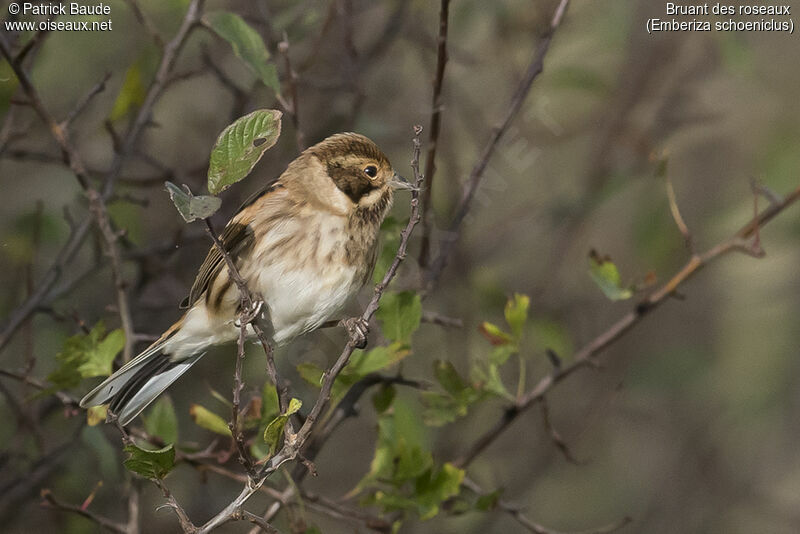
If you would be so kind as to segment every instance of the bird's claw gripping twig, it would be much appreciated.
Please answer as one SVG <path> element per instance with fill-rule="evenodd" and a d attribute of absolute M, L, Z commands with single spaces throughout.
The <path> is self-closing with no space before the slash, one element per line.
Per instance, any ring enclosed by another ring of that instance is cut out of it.
<path fill-rule="evenodd" d="M 341 321 L 340 324 L 346 328 L 352 343 L 355 348 L 362 349 L 366 347 L 367 343 L 367 335 L 369 331 L 369 326 L 367 321 L 361 317 L 352 317 Z"/>

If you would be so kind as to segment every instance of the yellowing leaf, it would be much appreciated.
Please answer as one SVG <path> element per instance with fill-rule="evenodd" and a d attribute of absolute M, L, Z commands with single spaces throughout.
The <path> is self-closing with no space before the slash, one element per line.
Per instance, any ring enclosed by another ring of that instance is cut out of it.
<path fill-rule="evenodd" d="M 201 427 L 221 435 L 230 437 L 232 435 L 229 427 L 223 418 L 198 404 L 192 404 L 190 407 L 190 414 L 196 424 Z"/>
<path fill-rule="evenodd" d="M 508 344 L 513 341 L 512 337 L 497 326 L 489 322 L 484 321 L 479 327 L 480 332 L 492 345 L 499 346 Z"/>
<path fill-rule="evenodd" d="M 102 422 L 106 419 L 108 405 L 101 405 L 99 406 L 93 406 L 87 409 L 87 424 L 90 426 L 95 426 Z"/>
<path fill-rule="evenodd" d="M 286 412 L 280 415 L 271 421 L 265 430 L 263 437 L 265 442 L 269 447 L 269 455 L 271 456 L 275 454 L 278 445 L 283 434 L 286 423 L 291 415 L 297 412 L 302 406 L 302 401 L 296 398 L 292 398 L 287 408 Z"/>
<path fill-rule="evenodd" d="M 610 300 L 624 300 L 633 297 L 633 292 L 630 288 L 622 286 L 619 272 L 615 264 L 607 257 L 600 257 L 596 251 L 592 250 L 589 257 L 589 273 L 593 280 Z"/>
<path fill-rule="evenodd" d="M 504 310 L 505 319 L 510 327 L 514 337 L 518 342 L 522 335 L 523 329 L 528 318 L 528 312 L 530 303 L 530 299 L 527 295 L 517 294 L 515 293 L 513 298 L 509 299 Z"/>

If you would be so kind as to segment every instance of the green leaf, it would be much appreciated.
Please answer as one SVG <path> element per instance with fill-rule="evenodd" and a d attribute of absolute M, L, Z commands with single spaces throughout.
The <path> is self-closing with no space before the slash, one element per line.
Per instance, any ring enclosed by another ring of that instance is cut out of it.
<path fill-rule="evenodd" d="M 192 404 L 190 407 L 190 414 L 196 425 L 218 434 L 229 437 L 232 435 L 229 426 L 222 417 L 212 412 L 199 404 Z"/>
<path fill-rule="evenodd" d="M 129 470 L 150 479 L 162 479 L 174 468 L 175 451 L 172 444 L 157 450 L 148 450 L 140 448 L 134 444 L 125 445 L 124 451 L 129 454 L 128 458 L 124 461 L 124 466 Z"/>
<path fill-rule="evenodd" d="M 425 424 L 429 426 L 438 427 L 453 422 L 467 414 L 467 406 L 461 403 L 456 399 L 450 395 L 444 394 L 437 392 L 426 391 L 421 394 L 421 400 L 424 406 L 422 417 Z"/>
<path fill-rule="evenodd" d="M 612 301 L 630 299 L 633 295 L 632 289 L 622 286 L 619 272 L 615 264 L 607 257 L 600 257 L 595 250 L 592 250 L 589 257 L 590 268 L 589 273 L 594 281 L 608 298 Z"/>
<path fill-rule="evenodd" d="M 322 379 L 324 375 L 324 371 L 320 367 L 313 363 L 309 362 L 305 362 L 295 366 L 302 379 L 315 388 L 320 388 L 322 384 Z"/>
<path fill-rule="evenodd" d="M 253 112 L 238 119 L 223 130 L 219 136 L 211 153 L 208 174 L 208 189 L 213 194 L 217 194 L 246 177 L 261 158 L 266 150 L 272 147 L 276 143 L 281 131 L 281 112 L 276 110 L 262 109 Z"/>
<path fill-rule="evenodd" d="M 124 333 L 119 329 L 112 331 L 106 335 L 103 321 L 99 321 L 88 334 L 80 334 L 67 338 L 61 351 L 56 356 L 56 360 L 60 363 L 59 367 L 48 376 L 48 380 L 53 384 L 52 388 L 45 390 L 40 394 L 48 394 L 58 389 L 68 389 L 78 386 L 83 378 L 99 376 L 107 376 L 111 374 L 113 361 L 125 344 Z"/>
<path fill-rule="evenodd" d="M 194 196 L 189 190 L 187 186 L 185 191 L 181 189 L 173 183 L 166 181 L 165 185 L 172 201 L 179 213 L 186 222 L 191 222 L 198 219 L 204 219 L 209 217 L 215 213 L 221 206 L 221 199 L 213 196 Z"/>
<path fill-rule="evenodd" d="M 116 121 L 125 116 L 132 110 L 141 106 L 144 101 L 146 94 L 145 86 L 143 82 L 142 61 L 140 60 L 130 66 L 126 72 L 124 80 L 113 106 L 109 119 L 112 121 Z"/>
<path fill-rule="evenodd" d="M 296 398 L 292 398 L 287 408 L 286 412 L 278 416 L 269 423 L 264 432 L 263 437 L 266 444 L 269 445 L 269 456 L 275 455 L 280 439 L 283 434 L 286 423 L 291 415 L 299 411 L 303 402 Z"/>
<path fill-rule="evenodd" d="M 505 306 L 504 313 L 506 321 L 510 327 L 515 340 L 519 341 L 522 336 L 523 329 L 527 321 L 530 302 L 530 298 L 526 295 L 519 294 L 515 293 L 513 298 L 509 299 Z"/>
<path fill-rule="evenodd" d="M 482 398 L 482 392 L 474 388 L 463 380 L 451 363 L 437 360 L 434 364 L 434 374 L 446 393 L 428 391 L 421 393 L 421 399 L 425 409 L 422 414 L 425 424 L 431 426 L 442 426 L 466 415 L 468 411 L 469 406 Z"/>
<path fill-rule="evenodd" d="M 500 497 L 502 490 L 498 489 L 490 493 L 485 494 L 478 497 L 475 503 L 475 509 L 482 511 L 488 511 L 492 510 L 496 507 Z"/>
<path fill-rule="evenodd" d="M 261 36 L 238 15 L 222 11 L 206 13 L 203 17 L 203 22 L 216 33 L 230 44 L 236 56 L 240 58 L 253 72 L 265 86 L 270 87 L 276 94 L 280 94 L 280 85 L 274 64 L 270 63 L 270 55 Z"/>
<path fill-rule="evenodd" d="M 175 443 L 177 439 L 178 424 L 175 409 L 170 397 L 168 395 L 164 395 L 155 403 L 144 420 L 144 425 L 148 434 L 160 437 L 166 443 Z"/>
<path fill-rule="evenodd" d="M 427 476 L 421 477 L 416 481 L 415 488 L 416 496 L 419 503 L 424 507 L 424 511 L 419 515 L 422 520 L 434 517 L 438 513 L 440 504 L 444 501 L 459 494 L 461 484 L 465 475 L 465 471 L 456 467 L 450 463 L 445 463 L 440 470 L 436 472 L 430 471 Z"/>
<path fill-rule="evenodd" d="M 79 373 L 85 378 L 100 376 L 109 376 L 112 371 L 112 365 L 115 358 L 125 345 L 125 334 L 121 329 L 117 329 L 110 332 L 107 336 L 85 353 L 85 360 L 78 368 Z"/>
<path fill-rule="evenodd" d="M 384 385 L 372 396 L 373 405 L 376 411 L 380 415 L 390 408 L 396 396 L 396 389 L 393 385 L 389 384 L 388 385 Z"/>
<path fill-rule="evenodd" d="M 446 391 L 455 397 L 459 396 L 466 387 L 466 385 L 451 362 L 447 361 L 437 360 L 434 364 L 434 373 L 437 380 L 444 389 Z"/>
<path fill-rule="evenodd" d="M 263 387 L 262 394 L 261 417 L 262 422 L 268 422 L 279 413 L 279 401 L 276 387 L 271 382 L 266 382 Z"/>
<path fill-rule="evenodd" d="M 511 355 L 518 353 L 518 346 L 515 344 L 509 344 L 496 347 L 493 349 L 489 356 L 489 362 L 494 365 L 498 366 L 502 366 L 508 359 Z"/>
<path fill-rule="evenodd" d="M 382 244 L 380 253 L 377 259 L 373 274 L 373 282 L 376 284 L 382 280 L 392 263 L 396 255 L 401 239 L 401 231 L 405 224 L 390 216 L 385 219 L 381 225 L 380 231 Z"/>
<path fill-rule="evenodd" d="M 353 383 L 367 375 L 384 369 L 400 361 L 410 354 L 410 350 L 404 345 L 400 343 L 393 343 L 388 346 L 379 346 L 367 352 L 359 350 L 355 351 L 351 357 L 350 361 L 341 374 L 348 378 L 351 383 Z"/>
<path fill-rule="evenodd" d="M 411 336 L 419 326 L 422 315 L 421 297 L 412 291 L 385 293 L 381 299 L 379 308 L 376 314 L 377 319 L 381 322 L 382 331 L 387 338 L 393 341 L 406 343 L 410 341 Z"/>

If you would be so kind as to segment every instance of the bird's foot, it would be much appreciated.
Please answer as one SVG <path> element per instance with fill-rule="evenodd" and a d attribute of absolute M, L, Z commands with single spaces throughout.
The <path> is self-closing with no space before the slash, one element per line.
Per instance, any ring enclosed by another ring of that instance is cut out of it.
<path fill-rule="evenodd" d="M 369 332 L 369 327 L 368 322 L 361 317 L 353 317 L 340 321 L 340 325 L 346 329 L 352 343 L 355 348 L 362 349 L 367 346 L 367 335 Z"/>

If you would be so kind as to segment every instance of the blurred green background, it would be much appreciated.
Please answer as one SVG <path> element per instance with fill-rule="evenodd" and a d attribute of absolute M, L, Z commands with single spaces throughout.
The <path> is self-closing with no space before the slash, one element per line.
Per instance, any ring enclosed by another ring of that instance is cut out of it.
<path fill-rule="evenodd" d="M 554 39 L 543 72 L 492 160 L 441 282 L 425 301 L 425 309 L 463 320 L 463 329 L 423 324 L 401 369 L 405 377 L 431 380 L 433 359 L 450 360 L 459 370 L 491 348 L 476 328 L 484 319 L 501 324 L 505 299 L 514 292 L 531 295 L 531 320 L 525 333 L 529 385 L 550 370 L 543 350 L 554 347 L 564 360 L 632 307 L 632 302 L 609 302 L 587 274 L 590 248 L 612 256 L 625 281 L 642 281 L 651 270 L 663 283 L 687 261 L 687 251 L 670 215 L 663 179 L 656 176 L 654 158 L 666 157 L 680 208 L 700 251 L 733 234 L 752 214 L 751 178 L 783 194 L 800 182 L 800 41 L 789 33 L 645 33 L 646 19 L 665 16 L 663 2 L 574 0 Z M 672 299 L 603 354 L 601 371 L 584 370 L 557 386 L 548 398 L 552 421 L 580 463 L 568 463 L 549 439 L 538 408 L 528 411 L 469 467 L 468 475 L 486 489 L 503 488 L 503 498 L 555 530 L 585 530 L 631 516 L 624 533 L 791 533 L 800 531 L 800 324 L 800 211 L 794 206 L 763 229 L 764 260 L 734 253 L 713 264 L 681 289 L 684 300 Z M 259 30 L 272 52 L 285 31 L 298 80 L 300 126 L 309 144 L 338 131 L 358 130 L 378 142 L 401 173 L 410 176 L 411 125 L 429 123 L 439 4 L 433 1 L 243 0 L 208 4 L 237 13 Z M 230 121 L 249 110 L 278 105 L 222 41 L 199 30 L 189 40 L 138 150 L 160 162 L 157 168 L 140 157 L 129 158 L 109 209 L 116 224 L 125 230 L 125 269 L 137 332 L 155 336 L 172 323 L 209 245 L 200 224 L 186 225 L 178 217 L 162 187 L 164 169 L 197 192 L 203 191 L 208 154 L 217 135 Z M 84 427 L 84 414 L 69 414 L 50 399 L 29 400 L 33 391 L 0 376 L 0 523 L 4 532 L 94 532 L 98 527 L 83 518 L 39 507 L 39 489 L 48 488 L 66 502 L 80 504 L 101 479 L 92 508 L 123 522 L 127 508 L 120 496 L 127 484 L 117 433 L 109 427 Z M 435 240 L 443 237 L 460 190 L 547 25 L 556 1 L 452 1 L 442 127 L 434 188 Z M 0 215 L 0 315 L 4 319 L 19 305 L 56 256 L 69 231 L 64 206 L 77 218 L 87 210 L 78 183 L 59 160 L 57 147 L 28 107 L 9 104 L 17 89 L 7 64 L 2 64 L 0 108 L 24 135 L 12 138 L 0 154 L 0 182 L 5 200 Z M 113 32 L 53 32 L 38 51 L 30 73 L 47 106 L 60 118 L 108 71 L 108 86 L 73 124 L 73 137 L 91 171 L 107 170 L 114 152 L 104 122 L 113 112 L 131 64 L 146 88 L 159 54 L 125 2 L 111 1 Z M 33 376 L 46 378 L 65 339 L 79 330 L 76 320 L 118 327 L 109 268 L 95 266 L 100 244 L 91 238 L 60 277 L 68 291 L 37 313 L 0 354 L 2 369 L 20 369 L 30 353 L 37 357 Z M 366 396 L 359 417 L 348 420 L 315 460 L 321 476 L 307 481 L 308 491 L 337 498 L 351 490 L 369 469 L 376 433 L 376 416 Z M 213 438 L 187 417 L 191 402 L 215 407 L 211 387 L 227 396 L 232 382 L 233 350 L 219 348 L 169 391 L 180 419 L 181 439 L 204 447 Z M 206 519 L 238 493 L 241 484 L 181 466 L 169 478 L 171 488 L 197 522 Z M 454 459 L 501 416 L 503 402 L 490 400 L 449 426 L 419 429 L 437 460 Z M 309 405 L 315 396 L 293 369 L 298 362 L 332 363 L 345 339 L 339 331 L 311 333 L 279 352 L 279 368 Z M 258 185 L 278 174 L 297 153 L 292 124 L 285 116 L 283 136 L 246 181 L 226 192 L 218 227 Z M 401 532 L 525 532 L 510 516 L 497 511 L 411 522 Z M 143 483 L 143 532 L 176 532 L 177 524 L 153 485 Z M 164 38 L 174 34 L 186 8 L 185 1 L 139 3 Z M 309 512 L 309 521 L 326 533 L 367 532 L 367 528 Z M 240 87 L 244 96 L 237 100 L 204 65 L 204 53 Z M 245 368 L 249 384 L 263 384 L 263 357 L 254 347 Z M 412 287 L 420 270 L 411 260 L 402 266 L 399 287 Z M 39 414 L 38 434 L 21 423 L 31 414 Z M 406 406 L 418 411 L 416 394 L 400 392 Z M 123 133 L 131 116 L 123 113 L 112 122 Z M 251 525 L 234 522 L 221 531 L 245 532 Z M 262 511 L 269 500 L 259 494 L 250 508 Z M 406 201 L 399 199 L 394 215 L 407 217 Z M 19 400 L 26 414 L 16 413 L 8 398 Z M 515 370 L 507 369 L 507 383 L 516 383 Z M 286 69 L 276 56 L 282 81 Z"/>

